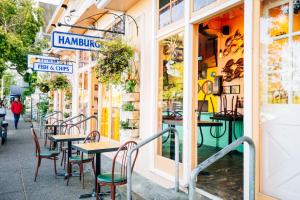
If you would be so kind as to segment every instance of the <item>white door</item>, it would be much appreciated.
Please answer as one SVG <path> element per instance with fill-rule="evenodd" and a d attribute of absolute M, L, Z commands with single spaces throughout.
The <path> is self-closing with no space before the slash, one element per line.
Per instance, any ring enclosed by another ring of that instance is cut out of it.
<path fill-rule="evenodd" d="M 284 1 L 280 0 L 270 0 L 264 2 L 264 12 L 261 18 L 261 117 L 262 151 L 262 181 L 263 193 L 270 196 L 280 199 L 289 200 L 295 200 L 300 199 L 300 1 L 288 0 Z"/>

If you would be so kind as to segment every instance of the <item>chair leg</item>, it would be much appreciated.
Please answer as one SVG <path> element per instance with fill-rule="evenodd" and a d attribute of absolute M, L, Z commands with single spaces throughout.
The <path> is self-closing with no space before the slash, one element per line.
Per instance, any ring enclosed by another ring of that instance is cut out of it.
<path fill-rule="evenodd" d="M 52 158 L 54 159 L 54 170 L 55 176 L 57 176 L 57 172 L 56 163 L 56 157 Z"/>
<path fill-rule="evenodd" d="M 115 200 L 115 189 L 116 189 L 115 185 L 111 185 L 111 200 Z"/>
<path fill-rule="evenodd" d="M 95 170 L 94 160 L 92 160 L 92 168 L 95 176 L 96 173 Z"/>
<path fill-rule="evenodd" d="M 82 175 L 81 163 L 78 163 L 79 167 L 79 177 L 80 181 L 83 180 L 81 179 Z"/>
<path fill-rule="evenodd" d="M 41 158 L 38 158 L 37 163 L 37 164 L 35 172 L 34 182 L 35 182 L 37 177 L 39 168 L 41 163 Z"/>
<path fill-rule="evenodd" d="M 61 166 L 62 166 L 64 160 L 65 152 L 66 151 L 62 151 Z"/>
<path fill-rule="evenodd" d="M 67 152 L 65 152 L 64 161 L 64 170 L 65 168 L 67 159 L 66 154 L 67 156 Z"/>
<path fill-rule="evenodd" d="M 96 190 L 96 200 L 100 199 L 99 198 L 99 185 L 97 181 Z"/>
<path fill-rule="evenodd" d="M 45 134 L 45 141 L 44 145 L 46 148 L 47 142 L 47 137 L 48 139 L 47 134 Z"/>
<path fill-rule="evenodd" d="M 69 179 L 71 174 L 70 167 L 71 169 L 71 164 L 72 163 L 68 162 L 68 169 L 67 182 L 67 186 L 69 183 Z"/>
<path fill-rule="evenodd" d="M 84 190 L 84 172 L 83 163 L 81 163 L 81 167 L 82 181 L 82 187 Z"/>

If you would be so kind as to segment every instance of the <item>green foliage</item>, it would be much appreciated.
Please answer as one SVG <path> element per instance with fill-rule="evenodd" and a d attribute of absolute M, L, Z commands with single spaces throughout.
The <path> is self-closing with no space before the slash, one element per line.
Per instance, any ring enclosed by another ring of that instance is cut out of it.
<path fill-rule="evenodd" d="M 38 109 L 43 117 L 44 116 L 45 116 L 48 111 L 49 107 L 49 101 L 47 100 L 46 100 L 39 102 L 37 105 Z"/>
<path fill-rule="evenodd" d="M 125 90 L 127 93 L 131 93 L 135 91 L 135 87 L 137 83 L 138 82 L 134 79 L 129 79 L 131 80 L 126 80 L 125 83 Z"/>
<path fill-rule="evenodd" d="M 131 103 L 126 103 L 122 105 L 122 110 L 125 111 L 134 111 L 134 109 L 135 109 L 133 104 Z"/>
<path fill-rule="evenodd" d="M 44 82 L 42 83 L 37 83 L 37 86 L 42 93 L 48 93 L 50 90 L 49 82 Z"/>
<path fill-rule="evenodd" d="M 16 82 L 15 78 L 13 74 L 7 71 L 6 71 L 3 76 L 3 78 L 2 76 L 3 80 L 4 86 L 3 84 L 4 90 L 4 94 L 5 96 L 9 96 L 10 94 L 10 87 L 11 85 L 15 85 L 16 83 Z M 2 80 L 0 83 L 2 84 Z"/>
<path fill-rule="evenodd" d="M 121 82 L 121 76 L 124 71 L 129 68 L 130 60 L 133 58 L 134 52 L 133 48 L 127 44 L 119 38 L 112 40 L 100 41 L 100 46 L 98 63 L 96 67 L 97 77 L 101 83 L 107 84 L 111 83 L 112 84 L 120 84 Z"/>
<path fill-rule="evenodd" d="M 72 94 L 70 90 L 67 90 L 65 93 L 65 100 L 69 101 L 70 100 L 72 99 Z"/>
<path fill-rule="evenodd" d="M 55 91 L 56 90 L 65 90 L 70 88 L 70 83 L 68 79 L 65 75 L 57 75 L 53 77 L 52 78 L 50 81 L 50 89 Z"/>
<path fill-rule="evenodd" d="M 70 117 L 70 113 L 65 112 L 64 114 L 64 118 L 69 118 Z"/>
<path fill-rule="evenodd" d="M 40 45 L 36 43 L 35 38 L 40 29 L 44 22 L 42 17 L 43 11 L 39 8 L 34 7 L 32 0 L 0 0 L 0 67 L 0 77 L 8 66 L 15 66 L 18 72 L 23 75 L 27 68 L 27 54 L 30 52 L 39 52 L 42 50 L 39 48 L 35 48 Z"/>
<path fill-rule="evenodd" d="M 121 125 L 121 129 L 129 129 L 130 128 L 129 124 L 129 120 L 125 121 L 121 121 L 120 123 Z"/>
<path fill-rule="evenodd" d="M 32 87 L 29 87 L 25 89 L 21 95 L 21 98 L 24 99 L 25 99 L 26 96 L 28 96 L 32 95 L 35 91 Z"/>

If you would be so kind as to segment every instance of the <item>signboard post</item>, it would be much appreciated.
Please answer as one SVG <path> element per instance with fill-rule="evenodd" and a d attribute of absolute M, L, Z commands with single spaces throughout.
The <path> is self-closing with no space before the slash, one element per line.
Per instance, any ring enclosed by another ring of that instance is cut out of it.
<path fill-rule="evenodd" d="M 98 40 L 101 38 L 99 37 L 84 35 L 82 35 L 64 32 L 60 32 L 54 31 L 52 33 L 52 47 L 54 47 L 66 49 L 80 50 L 87 51 L 92 51 L 99 50 L 100 46 L 98 42 Z"/>

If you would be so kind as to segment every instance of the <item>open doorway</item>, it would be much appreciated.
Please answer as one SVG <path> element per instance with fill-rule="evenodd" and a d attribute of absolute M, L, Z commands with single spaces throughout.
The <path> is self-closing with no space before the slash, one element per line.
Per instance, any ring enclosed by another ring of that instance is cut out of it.
<path fill-rule="evenodd" d="M 200 163 L 230 143 L 243 135 L 243 130 L 244 68 L 244 8 L 242 4 L 207 20 L 201 22 L 198 26 L 198 73 L 195 74 L 198 85 L 196 98 L 198 115 L 197 126 L 197 149 L 195 159 Z M 197 183 L 198 188 L 224 199 L 243 199 L 243 147 L 239 146 L 234 152 L 212 165 L 199 175 Z"/>

